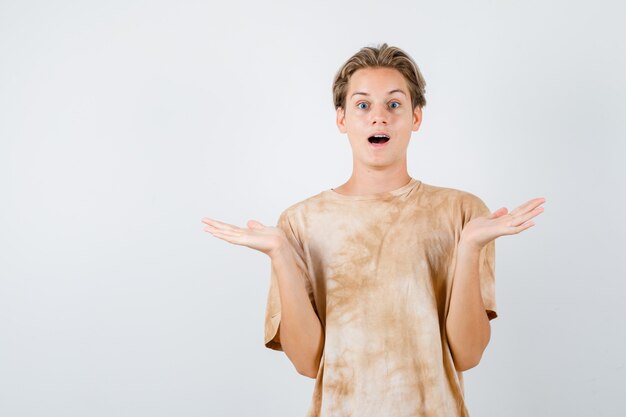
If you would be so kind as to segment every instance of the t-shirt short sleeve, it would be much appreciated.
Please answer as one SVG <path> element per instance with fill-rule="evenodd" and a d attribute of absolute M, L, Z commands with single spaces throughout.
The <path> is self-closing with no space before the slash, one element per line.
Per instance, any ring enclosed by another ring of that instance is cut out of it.
<path fill-rule="evenodd" d="M 264 324 L 264 343 L 266 347 L 274 350 L 283 351 L 280 339 L 281 306 L 278 279 L 272 262 L 270 283 L 268 292 Z M 300 240 L 286 211 L 279 216 L 277 226 L 284 231 L 293 252 L 300 278 L 303 279 L 306 289 L 315 312 L 318 313 L 315 305 L 312 286 L 308 277 L 307 268 Z"/>
<path fill-rule="evenodd" d="M 265 339 L 265 347 L 272 349 L 282 351 L 282 347 L 280 341 L 279 327 L 281 315 L 281 310 L 277 277 L 272 266 L 270 286 L 267 301 L 266 308 L 264 329 Z"/>
<path fill-rule="evenodd" d="M 481 250 L 479 257 L 479 270 L 480 290 L 488 318 L 491 320 L 498 317 L 497 311 L 495 287 L 495 239 L 484 246 Z M 472 194 L 469 194 L 468 202 L 465 206 L 465 224 L 475 217 L 484 216 L 489 216 L 491 212 L 484 202 L 478 197 Z"/>

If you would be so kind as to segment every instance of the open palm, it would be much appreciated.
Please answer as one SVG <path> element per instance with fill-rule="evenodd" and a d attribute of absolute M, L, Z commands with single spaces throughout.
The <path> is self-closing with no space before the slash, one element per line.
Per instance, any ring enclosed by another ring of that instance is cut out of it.
<path fill-rule="evenodd" d="M 461 239 L 464 243 L 476 248 L 480 249 L 492 240 L 500 236 L 516 234 L 533 226 L 535 223 L 529 220 L 543 212 L 544 208 L 539 206 L 545 202 L 545 198 L 535 198 L 521 205 L 509 213 L 506 207 L 501 208 L 487 216 L 476 217 L 469 221 L 464 227 L 461 234 Z"/>
<path fill-rule="evenodd" d="M 210 233 L 214 236 L 231 243 L 248 247 L 262 252 L 270 256 L 287 240 L 284 232 L 280 228 L 271 226 L 266 226 L 255 220 L 251 220 L 247 222 L 248 228 L 243 228 L 205 217 L 201 221 L 207 225 L 204 230 Z"/>

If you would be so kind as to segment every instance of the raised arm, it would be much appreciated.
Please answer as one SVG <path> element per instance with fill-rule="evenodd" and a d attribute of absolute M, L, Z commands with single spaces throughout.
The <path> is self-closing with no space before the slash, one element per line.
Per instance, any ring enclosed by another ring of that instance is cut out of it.
<path fill-rule="evenodd" d="M 272 267 L 277 277 L 281 307 L 281 317 L 279 327 L 280 339 L 283 350 L 300 374 L 316 379 L 324 344 L 324 333 L 319 319 L 312 306 L 295 260 L 295 255 L 289 243 L 286 239 L 281 246 L 271 255 Z"/>
<path fill-rule="evenodd" d="M 294 365 L 298 373 L 315 379 L 318 370 L 324 344 L 324 335 L 320 321 L 310 302 L 301 272 L 297 265 L 295 253 L 283 230 L 277 227 L 265 226 L 258 222 L 252 220 L 248 222 L 248 228 L 242 228 L 205 217 L 201 220 L 206 225 L 205 230 L 215 236 L 231 243 L 249 247 L 260 251 L 268 255 L 271 259 L 273 269 L 277 277 L 280 301 L 280 323 L 278 328 L 282 349 Z"/>
<path fill-rule="evenodd" d="M 480 254 L 482 250 L 489 250 L 493 252 L 494 246 L 486 248 L 489 244 L 493 245 L 493 240 L 500 236 L 517 234 L 533 226 L 534 222 L 530 220 L 544 211 L 544 207 L 539 207 L 545 202 L 545 198 L 535 198 L 521 205 L 509 213 L 507 207 L 502 207 L 491 214 L 485 205 L 486 215 L 473 218 L 463 228 L 460 239 L 449 309 L 446 320 L 446 331 L 457 371 L 464 371 L 477 365 L 480 361 L 484 350 L 489 342 L 491 333 L 491 327 L 481 295 L 480 286 L 479 266 Z"/>

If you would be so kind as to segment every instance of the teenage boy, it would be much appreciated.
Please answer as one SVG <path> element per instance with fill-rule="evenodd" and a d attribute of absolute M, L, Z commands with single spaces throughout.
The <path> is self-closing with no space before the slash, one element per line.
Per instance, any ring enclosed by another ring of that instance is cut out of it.
<path fill-rule="evenodd" d="M 292 205 L 282 212 L 275 228 L 250 219 L 247 229 L 205 218 L 206 230 L 226 241 L 259 250 L 271 257 L 272 268 L 265 320 L 265 347 L 285 352 L 299 373 L 316 379 L 308 417 L 330 416 L 378 417 L 469 416 L 464 399 L 463 372 L 477 365 L 490 339 L 490 320 L 497 317 L 495 290 L 495 237 L 516 234 L 533 226 L 531 219 L 543 211 L 544 198 L 534 198 L 509 213 L 505 206 L 492 213 L 480 198 L 466 191 L 426 184 L 408 175 L 406 154 L 411 134 L 420 128 L 426 83 L 414 61 L 405 51 L 385 44 L 375 47 L 364 47 L 338 70 L 332 87 L 339 131 L 348 135 L 353 155 L 353 172 L 347 182 Z"/>

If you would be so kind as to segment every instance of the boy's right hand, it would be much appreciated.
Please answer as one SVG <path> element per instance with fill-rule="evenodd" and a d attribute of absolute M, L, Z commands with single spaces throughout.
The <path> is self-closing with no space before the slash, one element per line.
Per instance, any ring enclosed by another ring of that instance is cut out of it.
<path fill-rule="evenodd" d="M 225 223 L 205 217 L 201 221 L 207 225 L 204 230 L 221 239 L 234 244 L 245 246 L 258 250 L 272 257 L 280 251 L 288 242 L 284 231 L 278 227 L 266 226 L 255 220 L 249 220 L 247 223 L 248 229 Z"/>

